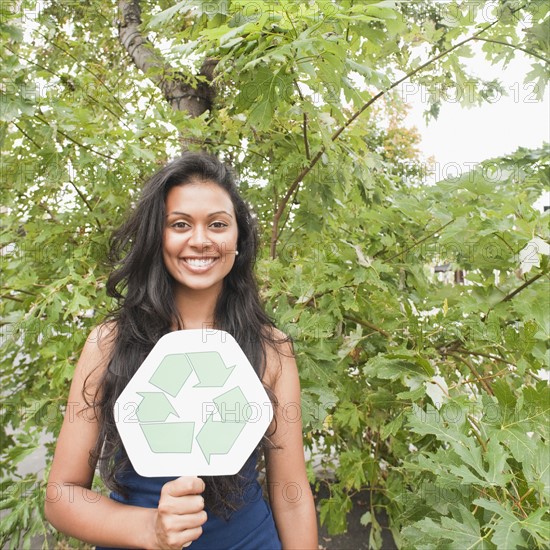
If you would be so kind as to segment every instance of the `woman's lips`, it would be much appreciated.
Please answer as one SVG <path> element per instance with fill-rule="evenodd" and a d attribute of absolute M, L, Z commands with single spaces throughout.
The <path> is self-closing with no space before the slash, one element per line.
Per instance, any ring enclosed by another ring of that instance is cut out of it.
<path fill-rule="evenodd" d="M 185 264 L 186 268 L 193 272 L 197 273 L 201 273 L 206 271 L 212 267 L 219 259 L 219 257 L 187 257 L 182 259 L 184 264 Z"/>

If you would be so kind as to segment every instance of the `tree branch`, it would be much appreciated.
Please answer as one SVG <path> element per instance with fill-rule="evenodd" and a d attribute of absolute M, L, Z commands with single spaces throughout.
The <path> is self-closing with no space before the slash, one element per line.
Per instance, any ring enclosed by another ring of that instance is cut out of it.
<path fill-rule="evenodd" d="M 483 33 L 498 23 L 498 18 L 469 37 L 459 42 L 450 48 L 440 53 L 419 66 L 415 69 L 393 83 L 387 88 L 381 91 L 370 99 L 343 124 L 331 137 L 331 141 L 335 142 L 346 129 L 364 112 L 374 103 L 385 95 L 390 91 L 445 56 L 462 46 L 474 40 Z M 270 252 L 272 258 L 276 258 L 277 237 L 279 233 L 279 222 L 284 211 L 294 191 L 304 178 L 310 172 L 320 159 L 327 147 L 322 146 L 318 152 L 304 169 L 298 175 L 289 188 L 281 201 L 273 219 Z"/>
<path fill-rule="evenodd" d="M 356 323 L 367 328 L 369 328 L 381 334 L 387 338 L 391 340 L 391 335 L 383 329 L 365 320 L 355 318 L 354 316 L 344 315 L 343 318 Z"/>
<path fill-rule="evenodd" d="M 510 368 L 506 367 L 499 371 L 494 374 L 481 377 L 481 379 L 486 380 L 491 380 L 505 376 L 509 374 L 509 369 Z M 462 381 L 456 383 L 455 386 L 458 386 L 466 384 L 471 384 L 473 381 L 470 379 L 466 378 Z"/>
<path fill-rule="evenodd" d="M 72 179 L 69 179 L 69 182 L 86 206 L 90 212 L 91 213 L 93 214 L 93 208 L 85 196 Z M 99 230 L 102 230 L 102 226 L 101 223 L 95 214 L 94 216 Z"/>
<path fill-rule="evenodd" d="M 482 438 L 481 435 L 481 431 L 479 426 L 477 423 L 476 419 L 471 414 L 467 414 L 467 418 L 470 425 L 474 434 L 474 435 L 482 447 L 485 452 L 487 452 L 487 448 L 486 444 Z"/>
<path fill-rule="evenodd" d="M 17 298 L 8 294 L 2 294 L 0 297 L 4 299 L 8 299 L 16 302 L 21 303 L 25 302 L 22 299 L 18 298 Z M 3 323 L 2 326 L 9 324 L 10 323 Z"/>
<path fill-rule="evenodd" d="M 140 30 L 141 21 L 141 10 L 139 0 L 119 0 L 119 9 L 122 17 L 118 25 L 120 41 L 138 68 L 159 87 L 163 94 L 174 110 L 181 111 L 187 111 L 192 118 L 197 117 L 210 109 L 215 93 L 214 88 L 210 83 L 212 79 L 217 60 L 210 58 L 205 59 L 199 74 L 205 77 L 208 82 L 200 82 L 193 86 L 187 82 L 183 74 L 169 65 Z"/>
<path fill-rule="evenodd" d="M 525 282 L 525 283 L 509 294 L 501 300 L 501 304 L 503 302 L 509 301 L 522 291 L 547 273 L 547 271 L 543 271 L 538 274 Z"/>
<path fill-rule="evenodd" d="M 75 139 L 70 136 L 61 130 L 56 128 L 56 133 L 60 134 L 68 140 L 76 145 L 97 155 L 101 156 L 110 160 L 116 161 L 117 159 L 111 156 L 98 151 L 91 147 L 87 146 Z M 35 114 L 33 117 L 49 127 L 50 125 L 47 120 L 46 120 L 40 116 Z"/>
<path fill-rule="evenodd" d="M 310 152 L 308 139 L 307 132 L 307 123 L 308 125 L 307 113 L 303 112 L 303 134 L 305 150 L 305 154 L 307 159 L 310 160 Z"/>
<path fill-rule="evenodd" d="M 483 378 L 482 378 L 473 365 L 472 362 L 461 356 L 456 353 L 450 353 L 448 354 L 454 357 L 467 366 L 470 371 L 474 376 L 479 384 L 484 388 L 489 395 L 493 396 L 494 392 L 488 382 Z"/>
<path fill-rule="evenodd" d="M 291 213 L 291 208 L 289 208 L 285 219 L 283 222 L 282 226 L 284 227 Z M 294 195 L 291 204 L 295 204 L 297 194 L 299 190 L 299 187 L 297 187 L 294 193 Z M 282 234 L 283 229 L 282 227 L 277 236 L 277 242 L 279 239 L 281 234 Z"/>
<path fill-rule="evenodd" d="M 518 367 L 515 364 L 500 357 L 487 353 L 472 351 L 468 350 L 464 348 L 457 348 L 456 351 L 458 353 L 463 353 L 469 355 L 484 357 L 490 359 L 494 361 L 500 362 L 513 367 L 516 368 Z"/>
<path fill-rule="evenodd" d="M 390 262 L 394 259 L 409 252 L 411 250 L 432 237 L 448 226 L 455 221 L 454 218 L 448 222 L 434 231 L 428 235 L 402 251 L 390 257 L 386 262 Z"/>
<path fill-rule="evenodd" d="M 40 150 L 41 148 L 35 140 L 30 137 L 26 131 L 15 122 L 13 121 L 11 121 L 18 130 L 33 144 L 36 148 Z"/>
<path fill-rule="evenodd" d="M 303 135 L 305 151 L 306 160 L 310 160 L 311 157 L 310 152 L 307 132 L 308 119 L 307 114 L 304 110 L 303 117 Z M 304 102 L 304 97 L 297 81 L 293 80 L 294 84 L 296 88 L 301 101 Z"/>
<path fill-rule="evenodd" d="M 317 154 L 313 158 L 308 165 L 304 168 L 293 182 L 280 203 L 277 210 L 274 215 L 273 219 L 270 252 L 272 259 L 275 259 L 276 255 L 276 248 L 279 231 L 279 221 L 290 199 L 304 178 L 313 168 L 319 160 L 325 150 L 324 145 Z"/>
<path fill-rule="evenodd" d="M 550 65 L 550 60 L 532 51 L 522 47 L 502 41 L 497 40 L 493 39 L 481 38 L 479 37 L 474 39 L 477 41 L 481 41 L 498 44 L 510 47 L 521 51 L 531 56 L 541 60 Z"/>

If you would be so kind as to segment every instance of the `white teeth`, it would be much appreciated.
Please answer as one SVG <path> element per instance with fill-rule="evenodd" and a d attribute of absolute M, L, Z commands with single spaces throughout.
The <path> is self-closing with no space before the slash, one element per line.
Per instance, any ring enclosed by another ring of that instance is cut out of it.
<path fill-rule="evenodd" d="M 209 265 L 215 261 L 215 258 L 201 258 L 203 259 L 195 258 L 188 258 L 184 260 L 189 264 L 189 265 L 197 267 L 203 267 Z"/>

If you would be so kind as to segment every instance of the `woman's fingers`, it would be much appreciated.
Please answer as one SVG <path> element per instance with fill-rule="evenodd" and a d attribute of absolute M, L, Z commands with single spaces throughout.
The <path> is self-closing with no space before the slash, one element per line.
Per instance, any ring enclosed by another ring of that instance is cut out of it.
<path fill-rule="evenodd" d="M 184 534 L 187 540 L 183 543 L 181 544 L 181 548 L 189 546 L 192 542 L 200 537 L 202 533 L 202 527 L 186 530 Z"/>
<path fill-rule="evenodd" d="M 200 511 L 204 509 L 204 498 L 200 495 L 186 495 L 178 497 L 168 496 L 161 497 L 158 507 L 159 513 L 165 515 L 175 515 L 192 514 Z"/>
<path fill-rule="evenodd" d="M 163 485 L 157 511 L 156 528 L 158 542 L 160 548 L 180 549 L 188 545 L 202 535 L 202 525 L 207 521 L 207 515 L 204 509 L 204 500 L 200 493 L 204 492 L 205 484 L 201 479 L 196 477 L 181 477 Z"/>
<path fill-rule="evenodd" d="M 163 487 L 162 491 L 176 497 L 194 494 L 199 494 L 203 492 L 205 488 L 205 483 L 201 478 L 188 476 L 183 476 L 166 483 Z"/>
<path fill-rule="evenodd" d="M 189 546 L 192 542 L 200 537 L 202 533 L 202 528 L 201 526 L 190 529 L 188 529 L 174 533 L 165 533 L 162 537 L 158 537 L 158 544 L 157 548 L 160 550 L 179 550 L 183 547 Z"/>
<path fill-rule="evenodd" d="M 157 531 L 157 536 L 160 548 L 173 548 L 177 549 L 181 548 L 184 544 L 189 543 L 199 538 L 202 533 L 202 526 L 206 520 L 206 512 L 184 516 L 178 516 L 172 517 L 170 521 L 166 522 L 162 527 L 160 531 Z"/>
<path fill-rule="evenodd" d="M 171 532 L 176 533 L 184 530 L 193 529 L 197 527 L 201 527 L 207 520 L 207 515 L 204 510 L 199 512 L 191 514 L 173 515 L 166 517 L 163 526 L 166 532 Z"/>

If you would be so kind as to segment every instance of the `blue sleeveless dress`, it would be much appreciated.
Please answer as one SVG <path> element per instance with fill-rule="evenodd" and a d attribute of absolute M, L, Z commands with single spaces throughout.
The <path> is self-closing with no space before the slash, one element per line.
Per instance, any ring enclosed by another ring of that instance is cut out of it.
<path fill-rule="evenodd" d="M 246 479 L 246 485 L 241 506 L 226 520 L 217 516 L 206 509 L 208 518 L 203 527 L 203 534 L 188 547 L 192 550 L 281 550 L 281 545 L 270 507 L 263 497 L 262 490 L 257 480 L 256 453 L 253 453 L 241 470 L 240 475 Z M 176 478 L 173 477 L 162 477 L 148 478 L 138 475 L 132 467 L 119 477 L 120 482 L 127 488 L 128 499 L 116 493 L 111 493 L 111 498 L 120 502 L 127 504 L 150 508 L 157 508 L 161 489 L 165 483 Z M 105 547 L 95 547 L 99 550 L 119 550 Z"/>

